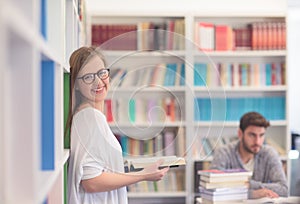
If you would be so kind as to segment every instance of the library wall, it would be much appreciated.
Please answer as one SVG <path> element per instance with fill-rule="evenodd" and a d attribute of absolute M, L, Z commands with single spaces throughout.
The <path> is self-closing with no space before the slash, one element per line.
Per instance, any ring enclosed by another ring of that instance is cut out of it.
<path fill-rule="evenodd" d="M 103 48 L 112 72 L 112 88 L 108 101 L 108 108 L 115 111 L 112 115 L 110 124 L 114 132 L 123 134 L 117 134 L 126 150 L 124 156 L 135 156 L 150 155 L 145 150 L 146 139 L 142 142 L 128 142 L 128 138 L 135 137 L 139 140 L 146 136 L 146 131 L 155 138 L 150 147 L 154 147 L 157 143 L 156 136 L 164 138 L 164 126 L 172 130 L 183 129 L 187 164 L 184 170 L 185 187 L 184 192 L 177 190 L 157 191 L 155 185 L 147 183 L 140 184 L 140 188 L 129 188 L 130 203 L 134 203 L 143 198 L 145 202 L 150 202 L 154 197 L 162 202 L 171 202 L 176 198 L 184 199 L 186 203 L 191 203 L 198 194 L 195 190 L 195 168 L 208 168 L 214 148 L 227 143 L 236 137 L 238 121 L 243 113 L 253 110 L 261 112 L 271 121 L 272 126 L 268 131 L 268 143 L 276 147 L 286 168 L 286 172 L 289 179 L 289 164 L 287 155 L 290 145 L 287 97 L 288 87 L 286 75 L 287 70 L 286 31 L 286 14 L 283 5 L 283 1 L 275 6 L 267 7 L 258 11 L 251 5 L 247 8 L 238 4 L 229 9 L 227 5 L 217 5 L 213 3 L 204 4 L 199 2 L 187 12 L 188 8 L 184 7 L 176 13 L 173 7 L 162 12 L 157 11 L 150 5 L 146 9 L 136 10 L 132 8 L 117 12 L 108 3 L 103 6 L 103 12 L 96 14 L 91 10 L 92 21 L 91 28 L 91 42 Z M 168 113 L 158 98 L 168 96 L 168 91 L 176 99 L 180 99 L 177 106 L 181 111 L 180 117 L 175 115 L 175 119 L 164 123 L 165 118 L 153 117 L 151 124 L 145 117 L 150 109 L 151 99 L 155 96 L 156 106 Z M 108 38 L 122 33 L 132 32 L 131 36 L 136 44 L 132 47 L 118 47 L 122 38 L 110 40 Z M 167 31 L 176 32 L 179 37 L 187 39 L 182 47 L 180 40 L 167 44 L 171 38 L 163 37 L 164 43 L 159 37 L 161 28 Z M 178 82 L 175 76 L 182 75 L 180 71 L 180 64 L 184 64 L 184 83 Z M 185 30 L 172 28 L 172 22 L 183 22 Z M 154 71 L 160 67 L 159 77 L 162 81 L 153 83 Z M 254 35 L 260 40 L 253 44 L 249 37 Z M 267 35 L 274 36 L 274 41 L 265 41 Z M 269 105 L 273 105 L 278 112 L 270 112 Z M 231 41 L 223 39 L 229 39 L 234 31 L 236 38 Z M 101 30 L 106 36 L 99 36 L 97 30 Z M 136 148 L 127 148 L 129 143 Z M 151 33 L 143 31 L 151 28 Z M 145 189 L 142 192 L 134 189 Z M 164 3 L 159 9 L 164 9 Z M 139 98 L 145 98 L 142 103 Z M 220 41 L 227 42 L 221 45 Z M 202 42 L 211 42 L 203 45 Z"/>

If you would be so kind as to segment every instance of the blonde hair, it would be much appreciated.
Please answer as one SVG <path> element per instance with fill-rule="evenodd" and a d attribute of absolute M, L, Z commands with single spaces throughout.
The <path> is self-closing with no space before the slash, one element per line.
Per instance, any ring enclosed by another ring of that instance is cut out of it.
<path fill-rule="evenodd" d="M 64 134 L 66 138 L 72 123 L 73 115 L 76 110 L 78 107 L 82 102 L 82 97 L 80 92 L 75 89 L 75 85 L 78 74 L 83 67 L 87 64 L 92 57 L 96 56 L 100 58 L 103 62 L 105 67 L 106 65 L 104 55 L 100 52 L 99 48 L 91 46 L 92 47 L 81 47 L 73 52 L 70 57 L 69 59 L 70 71 L 70 84 L 69 101 L 69 105 L 68 116 L 65 129 L 65 133 Z"/>

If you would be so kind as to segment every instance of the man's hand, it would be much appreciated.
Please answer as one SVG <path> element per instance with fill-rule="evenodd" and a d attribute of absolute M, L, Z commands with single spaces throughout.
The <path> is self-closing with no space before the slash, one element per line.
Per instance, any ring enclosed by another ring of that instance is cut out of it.
<path fill-rule="evenodd" d="M 253 198 L 256 199 L 264 197 L 276 198 L 280 196 L 279 195 L 273 191 L 269 189 L 263 188 L 262 189 L 254 190 L 252 193 Z"/>

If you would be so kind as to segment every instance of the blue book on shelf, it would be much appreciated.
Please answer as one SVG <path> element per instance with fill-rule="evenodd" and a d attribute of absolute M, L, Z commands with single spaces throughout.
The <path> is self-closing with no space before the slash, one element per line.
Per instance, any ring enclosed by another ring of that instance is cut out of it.
<path fill-rule="evenodd" d="M 243 113 L 242 114 L 241 103 L 241 99 L 239 98 L 228 98 L 226 102 L 226 120 L 229 121 L 238 121 Z"/>
<path fill-rule="evenodd" d="M 177 64 L 171 63 L 167 63 L 166 66 L 166 72 L 164 82 L 164 86 L 174 86 L 175 82 L 175 78 L 176 74 Z"/>
<path fill-rule="evenodd" d="M 285 97 L 281 96 L 277 96 L 279 97 L 274 97 L 273 100 L 274 107 L 273 110 L 274 111 L 272 116 L 272 120 L 285 120 Z"/>
<path fill-rule="evenodd" d="M 130 122 L 135 122 L 136 120 L 136 104 L 134 99 L 130 99 L 129 102 L 129 116 Z"/>
<path fill-rule="evenodd" d="M 282 96 L 281 98 L 280 96 L 278 108 L 279 112 L 279 115 L 277 119 L 281 120 L 285 120 L 286 118 L 286 111 L 285 113 L 286 107 L 286 98 Z"/>
<path fill-rule="evenodd" d="M 47 0 L 41 0 L 41 14 L 40 27 L 40 31 L 42 35 L 45 38 L 43 39 L 47 39 Z"/>
<path fill-rule="evenodd" d="M 226 101 L 226 119 L 224 120 L 229 121 L 230 121 L 232 117 L 231 111 L 232 113 L 231 109 L 232 105 L 232 99 L 230 98 L 229 97 Z"/>
<path fill-rule="evenodd" d="M 185 65 L 186 64 L 182 63 L 181 73 L 180 84 L 181 86 L 185 85 Z"/>
<path fill-rule="evenodd" d="M 199 98 L 195 98 L 194 101 L 194 120 L 196 121 L 200 121 L 200 105 L 199 107 L 200 103 L 200 99 Z"/>
<path fill-rule="evenodd" d="M 167 64 L 167 66 L 169 70 L 169 76 L 170 74 L 169 78 L 169 82 L 168 85 L 170 86 L 174 86 L 175 84 L 175 80 L 176 76 L 177 64 L 175 63 L 171 63 L 173 64 Z"/>
<path fill-rule="evenodd" d="M 272 74 L 272 65 L 269 63 L 268 63 L 264 66 L 266 66 L 265 69 L 266 73 L 265 71 L 266 75 L 266 85 L 268 86 L 272 85 L 272 80 L 271 82 Z"/>
<path fill-rule="evenodd" d="M 222 121 L 226 120 L 226 99 L 224 98 L 212 98 L 211 101 L 211 120 L 214 121 Z"/>
<path fill-rule="evenodd" d="M 259 98 L 258 102 L 258 106 L 259 108 L 258 109 L 261 114 L 265 116 L 266 114 L 266 102 L 265 98 Z"/>
<path fill-rule="evenodd" d="M 195 63 L 194 68 L 194 85 L 197 86 L 206 86 L 207 80 L 206 81 L 207 75 L 207 64 L 201 63 Z"/>
<path fill-rule="evenodd" d="M 128 142 L 128 137 L 124 135 L 122 135 L 120 140 L 121 142 L 122 152 L 123 156 L 128 156 L 129 152 L 128 149 L 129 149 L 128 147 L 129 143 L 128 145 L 129 140 Z"/>
<path fill-rule="evenodd" d="M 211 121 L 212 119 L 212 103 L 210 98 L 202 98 L 200 104 L 200 119 L 203 121 Z"/>
<path fill-rule="evenodd" d="M 265 108 L 265 115 L 264 115 L 268 120 L 272 120 L 271 114 L 273 110 L 272 110 L 273 108 L 271 104 L 272 104 L 271 101 L 271 97 L 264 97 L 265 105 L 266 105 Z"/>
<path fill-rule="evenodd" d="M 164 78 L 163 83 L 164 86 L 169 86 L 170 71 L 168 64 L 167 63 L 165 69 L 166 69 Z"/>
<path fill-rule="evenodd" d="M 42 61 L 41 64 L 41 122 L 42 125 L 41 130 L 41 170 L 54 170 L 55 166 L 55 153 L 54 149 L 55 143 L 55 122 L 54 118 L 55 114 L 55 86 L 54 82 L 55 74 L 55 65 L 53 61 Z"/>

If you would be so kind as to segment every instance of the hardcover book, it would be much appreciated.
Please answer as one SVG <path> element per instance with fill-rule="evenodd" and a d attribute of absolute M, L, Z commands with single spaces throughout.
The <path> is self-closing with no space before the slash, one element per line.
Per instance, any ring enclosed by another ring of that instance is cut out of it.
<path fill-rule="evenodd" d="M 125 160 L 125 166 L 127 166 L 130 171 L 137 171 L 141 170 L 146 167 L 153 164 L 162 159 L 163 161 L 159 168 L 172 167 L 177 167 L 182 165 L 186 165 L 186 162 L 184 158 L 183 157 L 171 156 L 162 156 L 160 157 L 145 157 L 133 158 L 129 158 Z"/>
<path fill-rule="evenodd" d="M 215 169 L 211 169 L 209 170 L 204 170 L 198 171 L 198 173 L 200 176 L 215 177 L 220 177 L 237 176 L 252 176 L 252 172 L 248 171 L 244 169 L 227 169 L 221 170 Z"/>

